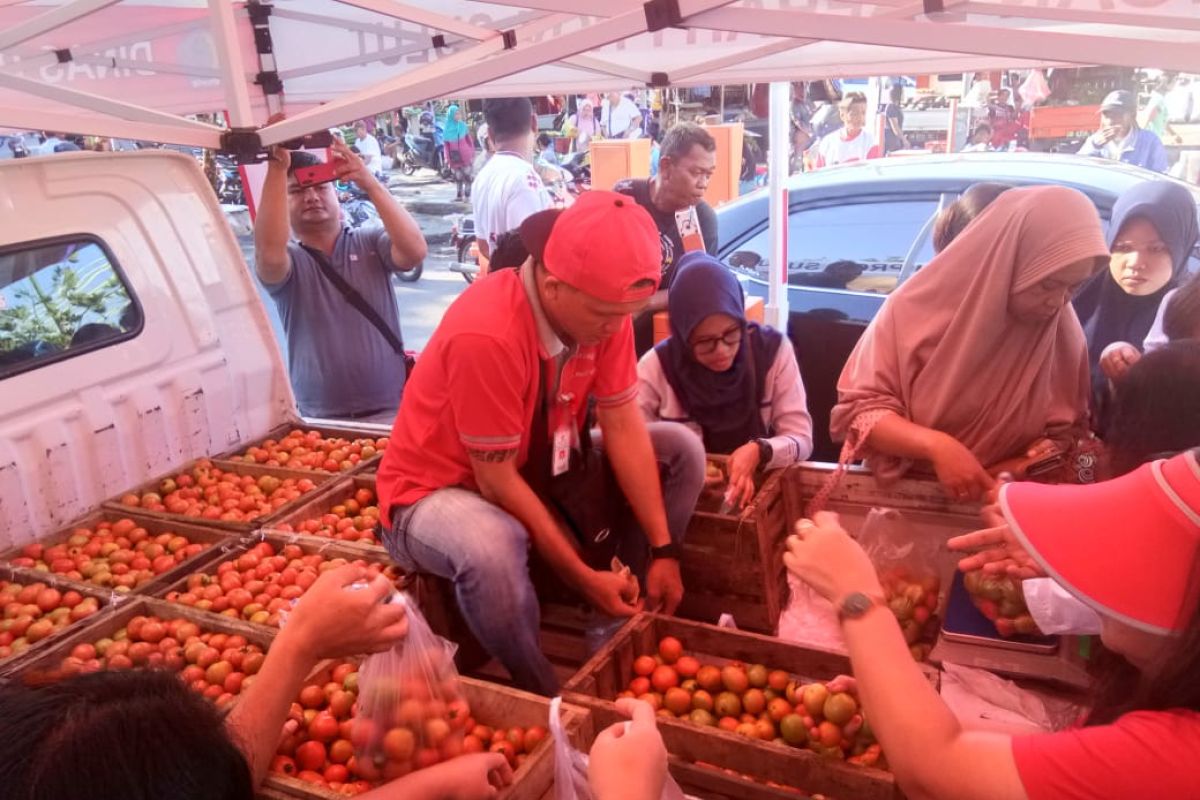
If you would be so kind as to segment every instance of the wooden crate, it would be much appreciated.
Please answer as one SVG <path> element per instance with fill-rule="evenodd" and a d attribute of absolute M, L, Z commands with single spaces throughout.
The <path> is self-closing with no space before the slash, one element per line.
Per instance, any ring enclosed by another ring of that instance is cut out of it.
<path fill-rule="evenodd" d="M 181 618 L 194 623 L 204 632 L 239 634 L 255 645 L 268 649 L 275 635 L 275 631 L 228 618 L 218 616 L 150 597 L 132 597 L 103 615 L 97 616 L 41 652 L 37 656 L 22 663 L 18 669 L 11 672 L 12 676 L 31 676 L 41 673 L 54 674 L 62 662 L 78 644 L 92 643 L 112 635 L 125 626 L 136 616 L 145 615 L 167 620 Z"/>
<path fill-rule="evenodd" d="M 564 699 L 591 710 L 596 731 L 622 719 L 613 701 L 633 677 L 633 662 L 638 656 L 656 654 L 659 639 L 672 635 L 682 641 L 685 651 L 706 663 L 724 664 L 734 660 L 786 670 L 803 680 L 828 680 L 840 674 L 850 674 L 850 663 L 844 656 L 799 647 L 774 638 L 657 615 L 645 614 L 635 617 L 600 650 L 563 689 Z M 895 800 L 902 797 L 891 772 L 826 759 L 809 750 L 748 738 L 716 728 L 702 727 L 677 719 L 661 717 L 658 724 L 669 753 L 683 761 L 712 763 L 766 781 L 799 786 L 834 797 L 861 800 Z"/>
<path fill-rule="evenodd" d="M 787 533 L 781 487 L 781 470 L 768 472 L 751 503 L 741 513 L 720 514 L 721 496 L 704 493 L 689 524 L 683 547 L 681 566 L 685 594 L 677 615 L 714 624 L 724 612 L 732 614 L 739 627 L 772 634 L 787 600 L 787 583 L 782 558 Z M 723 463 L 726 457 L 709 455 L 708 461 Z"/>
<path fill-rule="evenodd" d="M 767 785 L 766 781 L 757 781 L 730 768 L 723 768 L 718 765 L 695 764 L 672 756 L 668 764 L 671 775 L 686 795 L 713 800 L 802 800 L 815 797 L 805 791 L 787 784 L 780 786 Z"/>
<path fill-rule="evenodd" d="M 184 575 L 174 582 L 163 587 L 155 596 L 167 602 L 172 608 L 188 609 L 207 618 L 235 619 L 228 616 L 164 600 L 173 592 L 186 592 L 189 577 L 197 572 L 215 576 L 221 564 L 237 558 L 259 542 L 264 541 L 271 543 L 277 551 L 285 545 L 297 545 L 306 555 L 319 554 L 327 559 L 344 558 L 350 561 L 359 560 L 390 564 L 386 558 L 379 558 L 363 552 L 361 548 L 351 548 L 337 541 L 310 537 L 299 537 L 288 534 L 276 534 L 260 532 L 243 539 L 239 545 L 228 550 L 215 559 L 205 564 L 199 569 Z M 275 631 L 274 627 L 237 620 L 242 624 L 261 630 Z M 409 576 L 402 576 L 397 583 L 397 588 L 406 589 L 411 580 Z"/>
<path fill-rule="evenodd" d="M 365 488 L 375 492 L 376 484 L 374 473 L 360 473 L 342 478 L 324 486 L 304 498 L 304 502 L 285 515 L 273 518 L 270 523 L 263 526 L 263 530 L 298 536 L 302 539 L 310 539 L 316 542 L 325 542 L 334 541 L 345 546 L 357 548 L 380 557 L 387 557 L 387 550 L 382 544 L 372 545 L 364 542 L 346 541 L 310 534 L 278 530 L 283 525 L 290 525 L 294 528 L 307 520 L 321 517 L 333 508 L 351 497 L 358 489 Z"/>
<path fill-rule="evenodd" d="M 529 727 L 535 725 L 548 727 L 550 699 L 493 683 L 462 677 L 460 681 L 474 718 L 478 723 L 492 727 Z M 515 772 L 513 784 L 498 794 L 498 800 L 538 800 L 551 788 L 554 778 L 555 755 L 553 739 L 548 736 Z M 294 778 L 271 773 L 259 795 L 272 798 L 316 798 L 320 800 L 336 800 L 344 796 L 325 788 Z M 569 740 L 578 748 L 585 749 L 595 737 L 589 710 L 564 701 L 560 711 Z"/>
<path fill-rule="evenodd" d="M 0 660 L 0 675 L 10 676 L 19 672 L 28 664 L 39 658 L 42 654 L 55 647 L 57 643 L 69 638 L 74 631 L 83 629 L 109 614 L 113 605 L 120 601 L 120 597 L 98 587 L 87 585 L 80 586 L 73 583 L 60 580 L 55 576 L 0 564 L 0 580 L 27 585 L 40 582 L 64 592 L 70 590 L 74 590 L 87 597 L 93 597 L 100 601 L 100 610 L 88 618 L 69 624 L 61 630 L 32 645 L 24 652 Z"/>
<path fill-rule="evenodd" d="M 255 530 L 292 511 L 309 498 L 303 495 L 271 513 L 252 521 L 245 522 L 207 519 L 145 509 L 123 505 L 118 497 L 103 503 L 103 509 L 118 511 L 128 514 L 135 511 L 139 516 L 177 523 L 186 523 L 245 533 Z M 313 482 L 318 487 L 334 478 L 331 474 L 322 472 L 301 471 L 236 462 L 217 462 L 211 462 L 223 471 L 258 477 L 268 475 L 284 478 L 306 479 Z M 121 495 L 130 493 L 138 494 L 155 489 L 165 478 L 172 478 L 193 469 L 196 459 L 182 466 L 160 475 Z"/>
<path fill-rule="evenodd" d="M 351 439 L 369 438 L 373 439 L 388 438 L 390 426 L 356 427 L 352 423 L 342 426 L 312 425 L 299 422 L 282 424 L 271 430 L 267 435 L 224 452 L 215 457 L 220 462 L 247 463 L 238 459 L 251 448 L 260 446 L 269 439 L 280 440 L 293 430 L 318 431 L 325 437 L 337 437 Z M 371 458 L 361 461 L 353 469 L 336 473 L 340 475 L 357 474 L 365 470 L 375 471 L 382 457 L 382 452 Z M 301 469 L 301 471 L 325 474 L 334 474 L 323 470 L 313 470 Z"/>
<path fill-rule="evenodd" d="M 169 585 L 236 546 L 240 541 L 240 535 L 231 531 L 179 522 L 171 522 L 138 513 L 129 513 L 111 508 L 103 508 L 78 520 L 38 542 L 48 547 L 65 542 L 76 528 L 82 527 L 92 529 L 102 521 L 114 522 L 123 518 L 129 518 L 153 535 L 171 532 L 186 537 L 190 542 L 209 545 L 204 550 L 128 593 L 132 595 L 152 595 Z M 84 580 L 78 580 L 28 567 L 16 567 L 20 571 L 37 575 L 52 575 L 58 581 L 81 591 L 85 588 L 109 594 L 112 590 Z M 8 562 L 20 556 L 26 544 L 0 554 L 0 562 Z"/>

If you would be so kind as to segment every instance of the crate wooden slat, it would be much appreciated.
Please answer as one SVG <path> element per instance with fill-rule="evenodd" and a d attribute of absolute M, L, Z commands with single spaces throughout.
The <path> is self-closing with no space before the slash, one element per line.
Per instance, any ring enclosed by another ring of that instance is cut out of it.
<path fill-rule="evenodd" d="M 238 634 L 266 650 L 277 632 L 237 620 L 207 613 L 151 597 L 131 597 L 103 616 L 98 615 L 85 626 L 81 627 L 21 665 L 12 674 L 17 676 L 35 672 L 56 670 L 62 661 L 79 644 L 92 643 L 109 636 L 127 625 L 132 618 L 141 615 L 154 616 L 166 620 L 181 618 L 194 623 L 205 632 Z"/>
<path fill-rule="evenodd" d="M 774 669 L 783 669 L 805 680 L 828 680 L 840 674 L 850 674 L 849 660 L 836 654 L 807 649 L 773 638 L 659 615 L 645 614 L 632 618 L 563 688 L 564 699 L 591 710 L 596 731 L 622 719 L 613 699 L 626 688 L 633 674 L 632 666 L 636 656 L 655 653 L 659 639 L 670 635 L 682 640 L 685 652 L 697 656 L 702 662 L 721 664 L 736 660 L 749 664 L 760 663 Z M 706 762 L 730 768 L 758 779 L 799 786 L 837 798 L 861 800 L 896 800 L 902 796 L 890 772 L 827 759 L 808 750 L 752 739 L 731 732 L 664 717 L 658 723 L 669 753 L 687 762 Z"/>
<path fill-rule="evenodd" d="M 319 554 L 327 559 L 344 558 L 350 561 L 362 560 L 390 565 L 389 559 L 375 557 L 357 548 L 352 548 L 334 540 L 259 532 L 245 538 L 236 546 L 223 553 L 217 558 L 182 576 L 173 583 L 161 588 L 155 597 L 164 598 L 173 592 L 185 592 L 190 576 L 198 572 L 215 576 L 221 564 L 237 558 L 258 543 L 264 541 L 273 545 L 277 552 L 286 545 L 296 545 L 307 555 Z M 225 615 L 165 600 L 173 608 L 187 609 L 208 618 L 236 619 Z M 275 631 L 274 627 L 239 621 L 256 629 Z M 398 583 L 398 588 L 408 588 L 411 576 L 404 576 Z"/>
<path fill-rule="evenodd" d="M 95 525 L 103 521 L 114 522 L 123 518 L 129 518 L 152 535 L 172 532 L 185 537 L 191 542 L 209 545 L 204 550 L 140 586 L 130 590 L 129 595 L 152 595 L 211 560 L 218 558 L 224 548 L 232 548 L 239 543 L 242 535 L 232 531 L 175 521 L 168 521 L 138 512 L 133 513 L 105 507 L 82 518 L 37 542 L 47 547 L 62 543 L 69 539 L 74 529 L 81 527 L 95 530 Z M 53 575 L 58 581 L 77 589 L 88 588 L 108 594 L 111 590 L 85 580 L 74 580 L 62 575 L 41 571 L 34 567 L 17 567 L 21 570 L 33 574 Z M 20 555 L 26 544 L 0 554 L 0 562 L 7 564 Z"/>
<path fill-rule="evenodd" d="M 119 497 L 103 503 L 103 509 L 135 513 L 140 516 L 174 522 L 180 522 L 244 533 L 251 532 L 292 511 L 309 498 L 303 495 L 260 518 L 246 522 L 203 518 L 143 509 L 122 504 Z M 292 470 L 246 463 L 232 462 L 213 463 L 222 471 L 259 477 L 267 475 L 282 478 L 306 479 L 315 483 L 317 492 L 323 484 L 333 479 L 333 475 L 322 472 Z M 162 481 L 190 471 L 198 461 L 194 460 L 140 485 L 124 494 L 139 494 L 156 489 Z"/>
<path fill-rule="evenodd" d="M 273 518 L 269 523 L 262 526 L 263 530 L 269 532 L 294 533 L 280 530 L 280 526 L 285 525 L 297 527 L 306 520 L 318 518 L 329 512 L 332 508 L 350 498 L 358 489 L 365 488 L 375 492 L 375 473 L 364 474 L 360 473 L 343 477 L 321 487 L 315 492 L 305 496 L 302 503 L 284 515 Z M 316 541 L 334 541 L 347 546 L 358 548 L 381 557 L 387 557 L 387 550 L 382 544 L 374 545 L 364 542 L 343 540 L 295 531 L 296 535 Z"/>
<path fill-rule="evenodd" d="M 247 463 L 239 459 L 251 448 L 260 446 L 269 439 L 280 440 L 293 430 L 308 431 L 318 431 L 324 438 L 337 437 L 351 440 L 368 438 L 376 440 L 389 438 L 389 430 L 382 426 L 378 429 L 370 429 L 349 424 L 336 426 L 312 425 L 300 422 L 282 424 L 273 429 L 266 435 L 219 454 L 215 459 L 222 462 L 237 463 Z M 353 475 L 367 470 L 375 471 L 382 457 L 382 452 L 373 457 L 359 462 L 353 469 L 331 473 L 325 470 L 301 470 L 307 472 L 316 472 L 324 474 Z"/>
<path fill-rule="evenodd" d="M 703 495 L 690 522 L 683 546 L 681 568 L 685 594 L 677 615 L 705 622 L 716 622 L 721 613 L 732 613 L 740 627 L 768 633 L 774 632 L 781 612 L 787 601 L 787 583 L 782 558 L 786 535 L 786 523 L 781 487 L 781 470 L 769 472 L 748 506 L 736 514 L 719 514 L 720 499 L 710 493 Z M 724 456 L 708 455 L 708 461 L 721 464 L 726 460 Z"/>
<path fill-rule="evenodd" d="M 60 580 L 54 576 L 6 565 L 0 565 L 0 581 L 7 581 L 27 585 L 40 582 L 64 592 L 72 589 L 87 597 L 94 597 L 100 602 L 100 610 L 90 617 L 69 624 L 62 629 L 34 644 L 21 653 L 0 660 L 0 675 L 10 676 L 19 672 L 27 665 L 55 646 L 57 642 L 63 641 L 75 631 L 83 629 L 109 614 L 114 605 L 122 599 L 110 592 L 95 586 L 87 585 L 80 586 L 70 582 Z"/>
<path fill-rule="evenodd" d="M 779 788 L 739 775 L 731 775 L 715 765 L 711 767 L 687 762 L 672 756 L 669 762 L 670 773 L 685 794 L 710 800 L 803 800 L 812 796 L 799 788 Z"/>
<path fill-rule="evenodd" d="M 462 677 L 460 681 L 473 718 L 480 724 L 496 727 L 528 727 L 536 725 L 548 727 L 550 699 L 493 683 Z M 551 787 L 554 777 L 555 754 L 552 739 L 548 736 L 515 772 L 513 784 L 499 793 L 498 800 L 539 800 Z M 336 800 L 344 796 L 323 787 L 286 776 L 271 773 L 266 780 L 262 795 L 274 798 L 308 798 L 312 800 Z M 564 702 L 561 709 L 564 728 L 571 742 L 578 748 L 586 748 L 595 735 L 591 720 L 591 714 L 587 709 Z"/>

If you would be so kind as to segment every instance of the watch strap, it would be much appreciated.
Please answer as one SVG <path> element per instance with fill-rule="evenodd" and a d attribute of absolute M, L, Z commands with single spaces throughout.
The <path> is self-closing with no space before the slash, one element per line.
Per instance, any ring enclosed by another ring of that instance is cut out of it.
<path fill-rule="evenodd" d="M 681 560 L 682 554 L 682 549 L 680 545 L 673 542 L 666 545 L 651 548 L 651 555 L 653 560 L 666 559 Z"/>
<path fill-rule="evenodd" d="M 875 608 L 888 605 L 883 597 L 855 591 L 848 594 L 837 604 L 837 611 L 839 622 L 845 622 L 846 620 L 859 619 Z"/>

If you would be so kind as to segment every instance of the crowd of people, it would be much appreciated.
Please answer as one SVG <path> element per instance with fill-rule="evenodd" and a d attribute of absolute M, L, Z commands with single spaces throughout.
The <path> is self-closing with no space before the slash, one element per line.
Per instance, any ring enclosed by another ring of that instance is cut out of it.
<path fill-rule="evenodd" d="M 364 189 L 380 209 L 382 229 L 362 231 L 342 227 L 331 184 L 302 181 L 308 156 L 273 150 L 255 231 L 257 275 L 279 306 L 302 414 L 394 423 L 377 478 L 385 547 L 401 569 L 447 578 L 471 631 L 522 688 L 553 696 L 559 683 L 539 644 L 539 601 L 529 567 L 537 560 L 586 603 L 598 637 L 640 609 L 674 613 L 685 593 L 680 546 L 706 480 L 706 452 L 730 456 L 726 503 L 735 510 L 750 500 L 757 475 L 807 459 L 813 436 L 802 371 L 786 333 L 748 320 L 742 286 L 716 258 L 716 224 L 702 197 L 714 170 L 714 142 L 702 128 L 684 122 L 664 132 L 657 176 L 583 194 L 569 209 L 553 208 L 533 165 L 537 127 L 529 100 L 503 97 L 484 103 L 490 157 L 467 190 L 490 271 L 453 302 L 415 367 L 405 359 L 388 275 L 419 263 L 427 249 L 420 230 L 353 150 L 334 142 L 334 172 Z M 1080 728 L 1025 738 L 966 731 L 915 666 L 869 559 L 832 513 L 800 520 L 788 542 L 785 566 L 838 608 L 859 695 L 900 784 L 910 795 L 935 798 L 1184 797 L 1195 790 L 1200 733 L 1200 507 L 1200 280 L 1185 269 L 1199 236 L 1192 195 L 1176 183 L 1141 183 L 1118 199 L 1107 234 L 1091 200 L 1071 187 L 978 185 L 944 211 L 936 226 L 937 256 L 889 296 L 843 369 L 830 427 L 847 463 L 862 459 L 883 485 L 907 475 L 935 479 L 953 498 L 985 502 L 984 529 L 950 543 L 963 553 L 962 565 L 1020 577 L 1049 576 L 1103 618 L 1107 664 L 1091 710 Z M 0 690 L 0 718 L 13 727 L 0 752 L 0 781 L 29 797 L 66 797 L 84 781 L 97 796 L 250 797 L 276 744 L 290 698 L 316 660 L 385 648 L 405 635 L 403 613 L 375 602 L 387 589 L 345 590 L 363 577 L 349 568 L 327 573 L 297 605 L 254 684 L 226 720 L 172 679 L 151 675 L 90 675 L 49 686 Z M 591 778 L 600 798 L 659 798 L 667 757 L 647 707 L 624 704 L 633 721 L 600 734 L 592 754 Z M 498 755 L 474 755 L 384 785 L 378 797 L 485 798 L 512 778 Z M 850 94 L 837 105 L 842 124 L 816 146 L 825 164 L 875 147 L 864 127 L 865 99 Z M 178 753 L 161 771 L 130 750 L 100 762 L 87 752 L 97 737 L 115 746 Z M 597 124 L 606 134 L 629 135 L 642 121 L 616 95 Z M 671 335 L 652 347 L 637 347 L 639 319 L 666 309 Z M 1097 147 L 1128 142 L 1117 129 Z M 902 115 L 889 130 L 904 146 Z M 584 114 L 577 136 L 595 136 Z"/>

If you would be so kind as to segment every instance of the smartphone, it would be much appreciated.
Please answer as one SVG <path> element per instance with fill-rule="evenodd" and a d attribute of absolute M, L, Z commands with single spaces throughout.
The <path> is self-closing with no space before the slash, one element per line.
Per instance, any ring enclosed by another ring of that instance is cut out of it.
<path fill-rule="evenodd" d="M 329 130 L 322 130 L 280 143 L 280 146 L 290 150 L 313 149 L 329 148 L 332 145 L 333 137 Z"/>
<path fill-rule="evenodd" d="M 293 173 L 300 187 L 308 187 L 335 181 L 337 177 L 334 163 L 327 162 L 308 167 L 297 167 Z"/>
<path fill-rule="evenodd" d="M 1051 472 L 1061 467 L 1066 461 L 1066 456 L 1061 453 L 1055 453 L 1041 459 L 1030 465 L 1026 470 L 1026 477 L 1034 477 Z"/>

